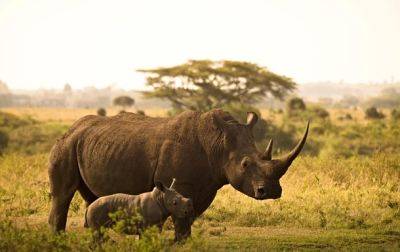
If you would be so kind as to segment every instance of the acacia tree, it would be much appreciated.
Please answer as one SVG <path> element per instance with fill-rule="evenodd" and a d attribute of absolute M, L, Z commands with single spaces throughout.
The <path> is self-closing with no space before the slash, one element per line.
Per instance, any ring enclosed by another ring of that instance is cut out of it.
<path fill-rule="evenodd" d="M 230 61 L 191 60 L 184 64 L 171 67 L 164 67 L 152 69 L 137 70 L 146 74 L 147 85 L 152 87 L 153 91 L 144 92 L 144 96 L 148 98 L 160 98 L 169 100 L 172 104 L 173 108 L 178 110 L 187 109 L 205 111 L 228 104 L 237 103 L 253 104 L 259 101 L 264 97 L 269 95 L 281 99 L 285 97 L 287 93 L 294 89 L 296 85 L 290 78 L 276 74 L 265 68 L 249 62 Z"/>
<path fill-rule="evenodd" d="M 113 100 L 113 104 L 116 106 L 121 106 L 124 111 L 127 108 L 125 107 L 130 107 L 134 105 L 135 102 L 134 99 L 128 96 L 120 96 L 118 97 L 117 97 Z"/>

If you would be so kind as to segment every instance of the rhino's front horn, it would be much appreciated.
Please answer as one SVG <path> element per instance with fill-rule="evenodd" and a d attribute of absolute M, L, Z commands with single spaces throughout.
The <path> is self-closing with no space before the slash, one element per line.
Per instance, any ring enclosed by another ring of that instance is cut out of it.
<path fill-rule="evenodd" d="M 309 127 L 310 121 L 308 121 L 306 129 L 302 139 L 299 142 L 296 146 L 290 153 L 283 157 L 278 160 L 279 166 L 278 166 L 276 171 L 278 176 L 280 177 L 284 175 L 295 158 L 298 156 L 302 149 L 306 141 L 309 129 Z"/>

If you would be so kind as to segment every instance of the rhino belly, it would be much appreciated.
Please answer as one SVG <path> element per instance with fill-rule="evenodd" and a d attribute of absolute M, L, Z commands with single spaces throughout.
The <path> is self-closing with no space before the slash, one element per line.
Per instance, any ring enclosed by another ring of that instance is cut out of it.
<path fill-rule="evenodd" d="M 156 159 L 152 153 L 147 150 L 147 146 L 133 141 L 128 142 L 108 141 L 99 139 L 94 143 L 90 142 L 80 148 L 78 156 L 79 169 L 84 182 L 90 190 L 98 197 L 118 193 L 137 194 L 153 190 L 154 185 L 153 180 L 154 172 L 156 168 Z"/>

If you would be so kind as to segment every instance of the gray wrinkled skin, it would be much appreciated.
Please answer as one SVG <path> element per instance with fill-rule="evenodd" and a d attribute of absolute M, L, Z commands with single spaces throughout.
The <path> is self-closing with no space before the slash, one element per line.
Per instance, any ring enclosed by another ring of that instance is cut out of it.
<path fill-rule="evenodd" d="M 217 109 L 204 113 L 193 111 L 186 111 L 174 117 L 164 118 L 154 118 L 132 113 L 122 113 L 112 117 L 96 116 L 85 116 L 74 123 L 66 134 L 54 145 L 50 156 L 49 175 L 52 204 L 49 221 L 53 231 L 64 230 L 70 202 L 75 192 L 78 190 L 88 205 L 99 197 L 117 193 L 138 194 L 152 190 L 156 180 L 169 185 L 174 177 L 178 180 L 176 188 L 184 197 L 193 199 L 195 216 L 202 214 L 212 202 L 219 188 L 228 183 L 241 192 L 258 200 L 280 198 L 282 190 L 279 181 L 301 150 L 306 140 L 308 127 L 301 141 L 288 155 L 278 159 L 271 159 L 272 142 L 265 152 L 259 152 L 255 146 L 252 129 L 258 118 L 254 113 L 248 113 L 247 125 L 238 123 L 229 113 Z M 192 220 L 187 218 L 173 218 L 175 229 L 175 237 L 178 241 L 190 235 Z"/>
<path fill-rule="evenodd" d="M 111 227 L 115 224 L 110 217 L 110 213 L 114 213 L 121 210 L 131 216 L 137 214 L 141 214 L 142 220 L 136 228 L 137 231 L 150 226 L 158 226 L 160 230 L 166 219 L 171 215 L 178 218 L 188 218 L 192 216 L 194 212 L 192 202 L 191 200 L 184 197 L 171 188 L 167 188 L 158 186 L 153 189 L 153 191 L 144 193 L 137 195 L 132 195 L 119 193 L 101 197 L 88 206 L 85 216 L 85 226 L 97 231 L 102 227 Z"/>

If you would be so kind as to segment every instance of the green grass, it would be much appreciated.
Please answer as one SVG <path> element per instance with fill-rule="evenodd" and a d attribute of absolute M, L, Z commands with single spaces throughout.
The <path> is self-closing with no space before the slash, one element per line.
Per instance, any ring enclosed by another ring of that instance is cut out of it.
<path fill-rule="evenodd" d="M 362 229 L 356 230 L 343 229 L 299 228 L 277 227 L 242 227 L 232 226 L 228 223 L 219 223 L 227 228 L 220 232 L 214 232 L 220 227 L 212 227 L 203 223 L 195 223 L 193 229 L 194 237 L 184 244 L 173 244 L 172 240 L 173 234 L 171 230 L 164 231 L 160 235 L 154 230 L 149 230 L 144 239 L 138 240 L 132 236 L 124 236 L 108 230 L 109 239 L 100 247 L 95 245 L 90 231 L 79 228 L 70 228 L 67 232 L 57 236 L 50 233 L 44 224 L 39 224 L 15 227 L 15 223 L 2 221 L 0 225 L 0 251 L 62 251 L 66 250 L 79 251 L 171 251 L 233 251 L 259 251 L 282 250 L 294 250 L 309 251 L 321 249 L 335 251 L 339 250 L 372 251 L 398 251 L 400 247 L 400 232 L 391 230 Z"/>
<path fill-rule="evenodd" d="M 315 229 L 299 228 L 301 229 L 268 227 L 264 228 L 232 227 L 224 234 L 218 237 L 213 237 L 209 239 L 209 246 L 215 249 L 228 250 L 236 250 L 240 251 L 247 250 L 257 250 L 261 251 L 268 250 L 319 250 L 323 249 L 338 250 L 359 250 L 395 250 L 400 248 L 400 233 L 383 232 L 368 230 L 335 230 Z"/>

